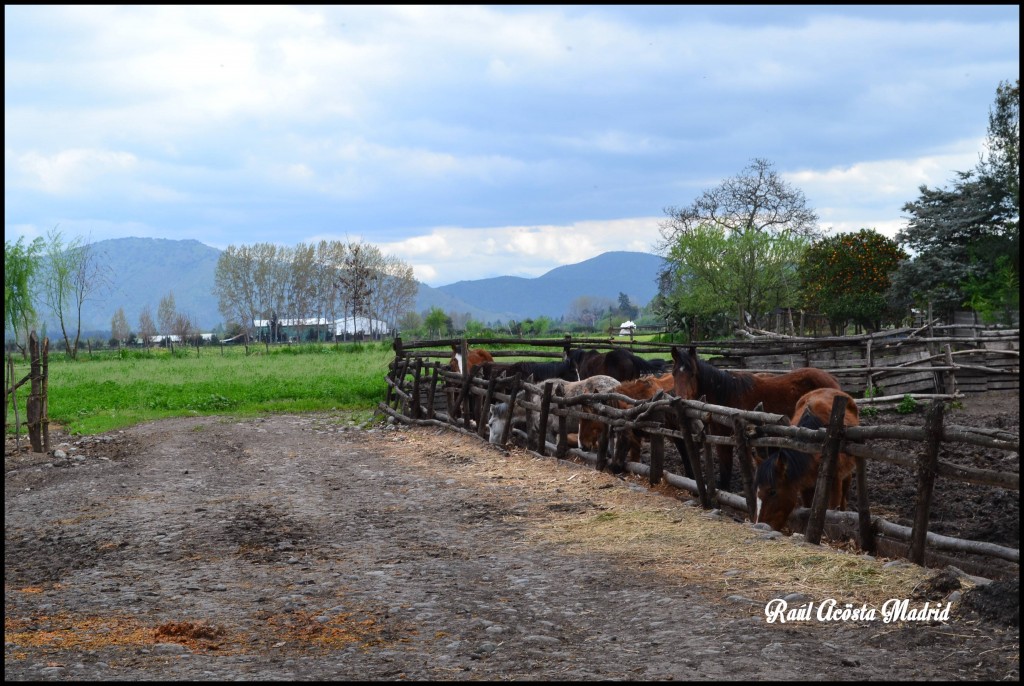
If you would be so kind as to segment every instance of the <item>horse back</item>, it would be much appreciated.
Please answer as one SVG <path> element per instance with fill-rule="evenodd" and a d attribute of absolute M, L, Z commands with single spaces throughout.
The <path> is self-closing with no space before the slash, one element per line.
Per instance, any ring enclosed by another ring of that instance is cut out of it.
<path fill-rule="evenodd" d="M 859 411 L 856 401 L 850 396 L 838 388 L 823 387 L 814 389 L 803 395 L 798 401 L 793 412 L 792 425 L 805 426 L 807 414 L 813 416 L 820 424 L 816 428 L 827 425 L 830 419 L 833 404 L 836 397 L 844 395 L 847 399 L 844 421 L 844 426 L 859 426 Z"/>
<path fill-rule="evenodd" d="M 823 370 L 809 367 L 772 377 L 750 375 L 754 379 L 753 387 L 757 391 L 748 394 L 748 406 L 742 409 L 752 409 L 761 401 L 766 412 L 800 417 L 795 411 L 800 400 L 809 392 L 819 389 L 828 389 L 842 393 L 840 385 L 834 376 Z"/>

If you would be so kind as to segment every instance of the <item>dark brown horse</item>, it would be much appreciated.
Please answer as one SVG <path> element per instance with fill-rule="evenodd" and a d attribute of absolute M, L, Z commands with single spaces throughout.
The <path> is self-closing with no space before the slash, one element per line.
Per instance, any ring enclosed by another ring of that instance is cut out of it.
<path fill-rule="evenodd" d="M 757 510 L 755 522 L 765 522 L 780 532 L 784 528 L 793 510 L 799 504 L 809 507 L 813 498 L 821 460 L 821 452 L 811 454 L 787 448 L 769 448 L 765 459 L 759 459 L 753 486 L 757 496 Z M 826 388 L 812 391 L 800 398 L 791 419 L 791 425 L 811 429 L 818 429 L 827 425 L 836 396 L 845 396 L 847 400 L 844 422 L 845 426 L 859 426 L 858 408 L 854 399 L 843 392 L 835 389 Z M 829 495 L 828 508 L 846 510 L 849 491 L 856 465 L 854 457 L 840 451 L 838 456 L 837 469 Z"/>
<path fill-rule="evenodd" d="M 810 391 L 821 388 L 841 389 L 836 378 L 824 370 L 807 367 L 790 372 L 771 376 L 746 372 L 729 372 L 718 369 L 709 363 L 699 359 L 693 345 L 686 351 L 675 345 L 672 350 L 674 389 L 676 395 L 687 400 L 698 400 L 703 397 L 707 403 L 744 410 L 752 410 L 760 403 L 764 412 L 791 416 L 800 398 Z M 730 488 L 733 461 L 731 445 L 718 445 L 719 473 L 718 488 L 725 490 Z M 732 431 L 713 421 L 707 429 L 714 435 L 727 435 Z"/>
<path fill-rule="evenodd" d="M 655 397 L 659 392 L 672 393 L 674 380 L 670 372 L 659 376 L 649 375 L 621 383 L 607 392 L 623 395 L 638 400 L 649 400 Z M 602 423 L 594 420 L 580 419 L 579 443 L 587 445 L 596 445 L 602 430 Z M 639 462 L 641 455 L 643 432 L 628 430 L 620 433 L 621 439 L 629 442 L 629 456 L 632 461 Z M 672 438 L 679 453 L 686 476 L 694 478 L 687 451 L 682 439 Z M 665 415 L 665 427 L 674 430 L 679 428 L 675 412 L 670 412 Z M 624 401 L 613 401 L 608 404 L 621 409 L 629 409 L 632 405 Z M 624 466 L 612 464 L 613 470 L 622 468 Z"/>
<path fill-rule="evenodd" d="M 591 376 L 602 375 L 610 376 L 621 381 L 626 381 L 638 378 L 645 375 L 659 375 L 670 371 L 670 364 L 664 360 L 647 360 L 636 355 L 626 348 L 614 348 L 606 353 L 601 353 L 595 349 L 586 350 L 582 349 L 575 349 L 569 352 L 568 357 L 576 363 L 581 380 Z"/>

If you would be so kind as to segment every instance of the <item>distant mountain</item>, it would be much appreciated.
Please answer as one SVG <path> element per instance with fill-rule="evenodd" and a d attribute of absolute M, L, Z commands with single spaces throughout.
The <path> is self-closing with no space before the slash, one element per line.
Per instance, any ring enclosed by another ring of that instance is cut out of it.
<path fill-rule="evenodd" d="M 458 282 L 440 287 L 439 290 L 465 302 L 487 310 L 502 312 L 517 320 L 546 316 L 557 319 L 567 313 L 573 300 L 581 296 L 603 297 L 618 303 L 619 293 L 625 293 L 634 305 L 646 305 L 657 293 L 657 275 L 663 264 L 663 258 L 649 253 L 620 251 L 608 252 L 576 264 L 561 266 L 533 279 L 509 276 Z"/>
<path fill-rule="evenodd" d="M 577 264 L 558 267 L 537 278 L 503 277 L 463 281 L 436 288 L 420 283 L 414 310 L 422 313 L 433 307 L 461 314 L 468 313 L 476 320 L 491 323 L 545 316 L 557 319 L 565 315 L 574 299 L 581 296 L 604 297 L 616 302 L 620 293 L 626 293 L 634 305 L 646 305 L 657 293 L 657 274 L 663 259 L 651 254 L 636 252 L 609 252 Z M 130 328 L 136 331 L 141 310 L 148 305 L 155 321 L 160 299 L 173 292 L 177 311 L 189 314 L 203 331 L 210 331 L 223 321 L 213 289 L 215 270 L 221 251 L 196 241 L 148 238 L 122 238 L 95 242 L 91 247 L 110 271 L 112 282 L 110 290 L 87 301 L 82 310 L 82 336 L 104 338 L 109 336 L 111 319 L 118 308 L 123 308 Z M 47 321 L 47 330 L 52 339 L 60 331 L 53 319 Z"/>
<path fill-rule="evenodd" d="M 137 330 L 140 312 L 148 304 L 153 321 L 157 321 L 157 310 L 161 299 L 173 292 L 177 312 L 189 314 L 203 331 L 210 331 L 222 320 L 217 299 L 213 292 L 215 270 L 221 251 L 194 240 L 178 240 L 151 238 L 124 238 L 94 242 L 91 247 L 100 262 L 108 267 L 111 280 L 110 289 L 87 300 L 82 307 L 82 334 L 89 337 L 109 337 L 112 318 L 118 308 L 123 308 L 131 331 Z M 48 334 L 52 339 L 59 334 L 59 326 L 51 319 L 48 323 Z"/>

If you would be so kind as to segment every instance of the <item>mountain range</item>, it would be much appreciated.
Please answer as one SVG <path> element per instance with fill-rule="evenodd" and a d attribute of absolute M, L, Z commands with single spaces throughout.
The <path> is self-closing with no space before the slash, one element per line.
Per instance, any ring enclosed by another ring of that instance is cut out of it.
<path fill-rule="evenodd" d="M 414 309 L 422 314 L 434 306 L 448 313 L 467 314 L 479 322 L 494 323 L 545 316 L 557 320 L 567 314 L 574 299 L 583 296 L 606 298 L 617 304 L 620 293 L 625 293 L 633 305 L 644 306 L 657 294 L 657 275 L 663 263 L 662 257 L 648 253 L 617 251 L 605 253 L 576 264 L 560 266 L 536 278 L 505 276 L 457 282 L 436 288 L 420 283 Z M 88 337 L 109 337 L 111 317 L 119 307 L 123 308 L 130 328 L 136 329 L 140 312 L 148 305 L 155 321 L 160 300 L 173 292 L 177 312 L 188 313 L 203 331 L 210 331 L 223 321 L 214 292 L 214 276 L 221 251 L 198 241 L 148 238 L 123 238 L 95 242 L 91 246 L 101 263 L 109 267 L 110 287 L 86 301 L 82 309 L 82 335 Z M 47 329 L 51 338 L 60 328 L 42 313 L 47 321 Z"/>

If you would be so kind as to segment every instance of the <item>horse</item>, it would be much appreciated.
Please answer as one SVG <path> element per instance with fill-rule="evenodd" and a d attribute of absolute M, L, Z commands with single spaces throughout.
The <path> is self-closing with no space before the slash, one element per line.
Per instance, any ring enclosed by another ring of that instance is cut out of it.
<path fill-rule="evenodd" d="M 502 366 L 501 373 L 506 376 L 512 376 L 518 372 L 525 379 L 532 377 L 534 384 L 551 379 L 561 379 L 567 381 L 577 381 L 581 380 L 576 363 L 571 358 L 567 357 L 562 360 L 547 362 L 525 361 L 517 362 Z"/>
<path fill-rule="evenodd" d="M 535 430 L 539 429 L 539 413 L 528 409 L 517 402 L 514 408 L 509 408 L 507 403 L 492 404 L 488 422 L 490 432 L 489 441 L 497 444 L 506 422 L 512 421 L 514 426 L 528 426 Z M 563 379 L 548 379 L 553 384 L 552 397 L 564 398 L 568 399 L 591 393 L 603 393 L 620 384 L 616 379 L 604 376 L 596 376 L 577 381 L 567 381 Z M 576 417 L 568 416 L 567 433 L 574 434 L 569 437 L 570 442 L 578 445 L 579 421 Z M 541 393 L 527 388 L 524 393 L 524 400 L 532 404 L 540 404 L 542 397 Z M 548 438 L 557 438 L 558 423 L 557 420 L 548 423 Z"/>
<path fill-rule="evenodd" d="M 673 393 L 674 380 L 670 372 L 659 376 L 651 375 L 620 383 L 608 392 L 626 396 L 638 400 L 650 400 L 660 393 Z M 599 438 L 602 430 L 602 423 L 595 420 L 580 419 L 579 442 L 594 445 Z M 629 430 L 621 433 L 622 439 L 629 442 L 629 456 L 632 461 L 640 462 L 643 432 Z M 683 439 L 672 438 L 679 453 L 686 476 L 692 479 L 694 476 Z M 675 412 L 669 412 L 664 415 L 664 425 L 673 431 L 679 428 Z M 613 401 L 608 404 L 621 409 L 628 409 L 635 406 L 624 401 Z M 624 465 L 613 464 L 613 469 L 620 468 Z"/>
<path fill-rule="evenodd" d="M 493 357 L 490 352 L 482 348 L 467 350 L 469 375 L 472 376 L 476 367 L 488 362 L 493 362 Z M 460 387 L 452 383 L 447 383 L 447 392 L 449 412 L 452 419 L 459 419 L 461 415 L 461 404 L 457 402 L 459 398 L 459 391 Z M 460 347 L 452 343 L 452 352 L 449 363 L 449 369 L 462 375 L 464 366 Z M 470 398 L 471 411 L 475 417 L 479 409 L 480 400 L 471 393 Z"/>
<path fill-rule="evenodd" d="M 824 370 L 808 367 L 776 375 L 755 374 L 748 372 L 730 372 L 718 369 L 709 363 L 698 358 L 694 345 L 685 352 L 678 346 L 672 346 L 674 393 L 685 400 L 695 400 L 704 397 L 707 403 L 744 410 L 752 410 L 761 403 L 764 412 L 791 416 L 800 398 L 810 391 L 821 388 L 842 390 L 836 378 Z M 728 490 L 730 486 L 733 460 L 731 445 L 716 445 L 719 467 L 718 489 Z M 711 422 L 708 431 L 715 435 L 728 435 L 731 431 L 716 422 Z"/>
<path fill-rule="evenodd" d="M 754 488 L 757 495 L 756 522 L 764 522 L 781 532 L 793 510 L 802 499 L 803 505 L 809 507 L 812 502 L 822 457 L 820 452 L 812 454 L 787 448 L 769 448 L 764 459 L 755 458 L 758 463 L 754 480 Z M 791 419 L 791 425 L 811 429 L 820 429 L 828 424 L 834 399 L 838 396 L 846 396 L 847 403 L 843 422 L 846 427 L 859 425 L 858 407 L 853 398 L 840 390 L 825 388 L 809 392 L 800 398 Z M 854 457 L 840 451 L 838 456 L 837 469 L 829 494 L 828 508 L 847 510 L 848 495 L 856 465 Z"/>
<path fill-rule="evenodd" d="M 604 375 L 611 376 L 622 382 L 638 378 L 645 375 L 659 375 L 670 371 L 670 363 L 664 360 L 647 360 L 636 355 L 626 348 L 614 348 L 606 353 L 601 353 L 595 349 L 586 350 L 582 349 L 571 350 L 568 357 L 573 360 L 578 368 L 581 380 L 596 375 Z"/>

